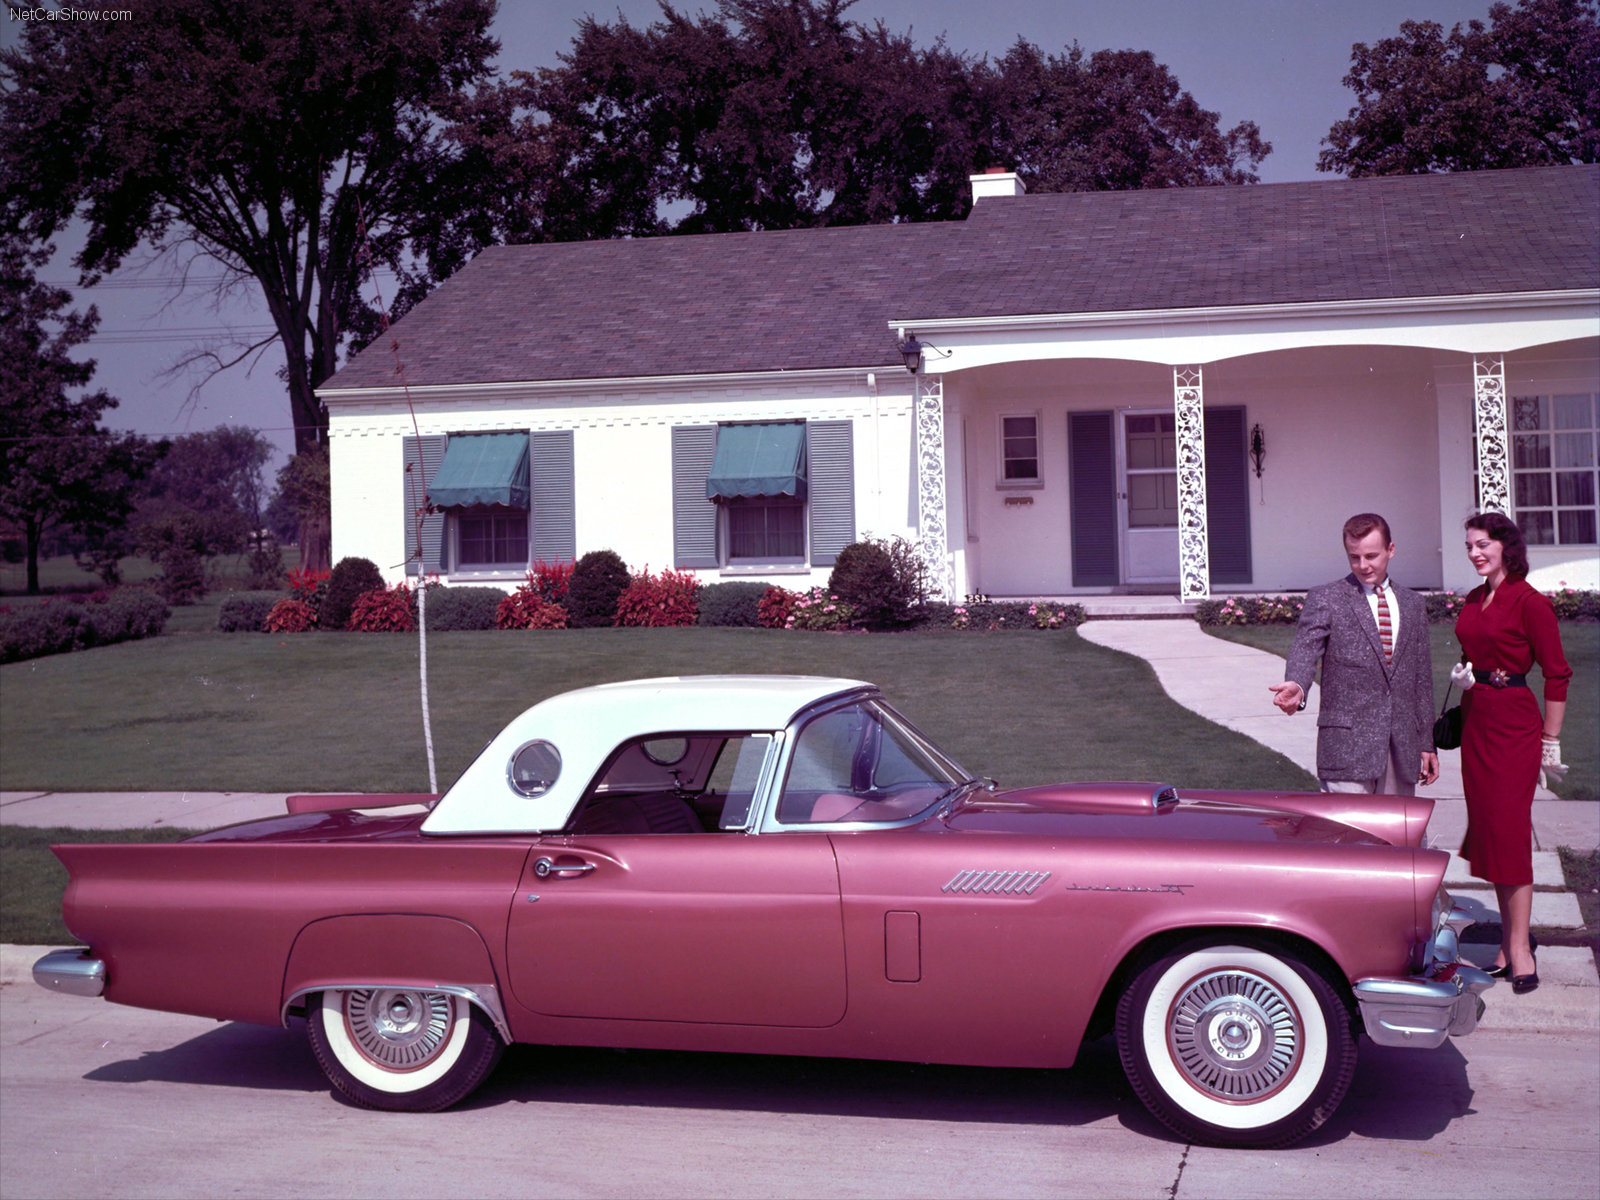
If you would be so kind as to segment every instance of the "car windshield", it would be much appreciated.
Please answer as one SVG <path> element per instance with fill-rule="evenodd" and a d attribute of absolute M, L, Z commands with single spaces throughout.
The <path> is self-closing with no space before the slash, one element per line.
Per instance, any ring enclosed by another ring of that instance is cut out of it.
<path fill-rule="evenodd" d="M 816 715 L 802 727 L 795 741 L 777 810 L 778 822 L 790 825 L 881 823 L 903 820 L 923 813 L 971 776 L 941 752 L 902 716 L 880 700 L 870 699 L 838 706 Z"/>

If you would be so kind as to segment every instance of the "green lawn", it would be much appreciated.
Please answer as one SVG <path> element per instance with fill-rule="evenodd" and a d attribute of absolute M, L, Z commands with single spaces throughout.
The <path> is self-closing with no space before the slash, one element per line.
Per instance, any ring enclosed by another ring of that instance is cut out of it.
<path fill-rule="evenodd" d="M 1251 740 L 1194 716 L 1165 697 L 1147 664 L 1060 631 L 838 635 L 759 630 L 691 629 L 444 633 L 428 639 L 435 744 L 441 785 L 446 787 L 508 718 L 544 697 L 583 685 L 627 678 L 686 673 L 763 672 L 841 675 L 878 682 L 895 703 L 969 769 L 1016 786 L 1073 778 L 1156 779 L 1194 786 L 1301 788 L 1316 786 L 1303 770 Z M 69 790 L 426 790 L 415 635 L 335 634 L 266 635 L 193 632 L 0 666 L 1 788 Z"/>
<path fill-rule="evenodd" d="M 1564 652 L 1573 671 L 1562 738 L 1563 757 L 1570 768 L 1566 781 L 1552 790 L 1566 799 L 1600 801 L 1600 624 L 1564 620 L 1560 626 Z M 1294 634 L 1293 626 L 1214 626 L 1204 630 L 1215 636 L 1286 656 Z M 1430 626 L 1437 702 L 1444 702 L 1450 667 L 1459 659 L 1460 649 L 1450 624 Z M 1542 698 L 1542 678 L 1536 667 L 1529 684 Z M 1451 702 L 1455 704 L 1458 693 L 1452 693 Z"/>

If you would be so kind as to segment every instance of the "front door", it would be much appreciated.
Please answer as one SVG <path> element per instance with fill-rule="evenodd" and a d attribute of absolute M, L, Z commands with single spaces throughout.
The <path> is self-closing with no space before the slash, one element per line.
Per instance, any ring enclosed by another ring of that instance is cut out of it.
<path fill-rule="evenodd" d="M 1123 541 L 1124 583 L 1176 583 L 1179 578 L 1178 490 L 1177 485 L 1175 415 L 1168 410 L 1122 413 L 1122 478 L 1119 496 Z"/>
<path fill-rule="evenodd" d="M 845 958 L 838 874 L 831 843 L 821 832 L 762 836 L 721 832 L 685 834 L 626 834 L 551 838 L 535 846 L 513 903 L 507 949 L 512 993 L 522 1006 L 549 1016 L 821 1028 L 839 1022 L 845 1011 Z"/>

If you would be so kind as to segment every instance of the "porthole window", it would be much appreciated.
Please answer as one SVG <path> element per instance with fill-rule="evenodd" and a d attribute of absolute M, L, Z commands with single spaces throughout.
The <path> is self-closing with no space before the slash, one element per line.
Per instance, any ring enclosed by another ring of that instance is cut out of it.
<path fill-rule="evenodd" d="M 541 795 L 554 785 L 560 773 L 561 757 L 555 746 L 547 741 L 535 740 L 524 745 L 514 754 L 510 764 L 509 777 L 512 787 L 521 795 L 532 797 Z"/>
<path fill-rule="evenodd" d="M 649 760 L 659 766 L 668 767 L 674 766 L 681 762 L 688 752 L 689 742 L 687 738 L 679 736 L 657 738 L 646 741 L 641 745 L 642 752 Z"/>

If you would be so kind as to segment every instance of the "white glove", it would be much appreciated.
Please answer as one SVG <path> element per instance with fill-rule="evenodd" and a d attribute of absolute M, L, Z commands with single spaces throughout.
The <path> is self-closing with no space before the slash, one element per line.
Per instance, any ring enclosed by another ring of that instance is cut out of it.
<path fill-rule="evenodd" d="M 1558 783 L 1563 781 L 1568 769 L 1567 765 L 1561 761 L 1561 751 L 1559 738 L 1542 737 L 1542 747 L 1541 766 L 1546 777 L 1547 784 L 1552 781 Z"/>
<path fill-rule="evenodd" d="M 1450 681 L 1463 692 L 1469 690 L 1476 682 L 1471 661 L 1457 663 L 1450 669 Z"/>

